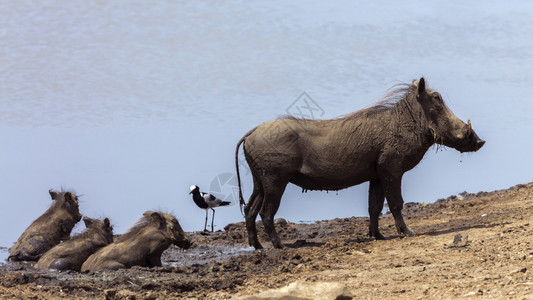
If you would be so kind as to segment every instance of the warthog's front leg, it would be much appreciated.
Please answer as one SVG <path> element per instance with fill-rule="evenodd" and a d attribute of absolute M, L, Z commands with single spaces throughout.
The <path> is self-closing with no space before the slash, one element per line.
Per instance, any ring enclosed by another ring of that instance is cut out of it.
<path fill-rule="evenodd" d="M 415 234 L 409 229 L 405 223 L 402 215 L 403 203 L 403 199 L 401 193 L 401 181 L 402 175 L 394 176 L 386 172 L 382 172 L 380 177 L 390 210 L 395 220 L 396 229 L 399 234 L 403 234 L 407 236 L 414 236 Z"/>
<path fill-rule="evenodd" d="M 158 267 L 162 266 L 161 258 L 161 254 L 157 253 L 151 253 L 149 257 L 147 259 L 148 267 Z"/>

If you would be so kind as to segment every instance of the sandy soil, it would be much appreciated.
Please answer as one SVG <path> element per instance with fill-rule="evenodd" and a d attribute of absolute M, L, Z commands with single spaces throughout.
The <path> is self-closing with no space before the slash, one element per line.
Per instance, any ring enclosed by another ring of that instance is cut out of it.
<path fill-rule="evenodd" d="M 0 265 L 0 298 L 47 299 L 67 298 L 148 299 L 190 298 L 211 299 L 239 298 L 243 299 L 276 298 L 287 295 L 303 298 L 373 299 L 461 298 L 466 297 L 509 299 L 533 299 L 533 182 L 505 190 L 461 195 L 438 200 L 432 204 L 407 203 L 404 209 L 407 224 L 419 235 L 404 239 L 397 235 L 390 215 L 383 216 L 380 223 L 381 233 L 392 238 L 384 241 L 375 241 L 367 237 L 368 218 L 351 218 L 320 221 L 310 224 L 296 224 L 279 219 L 277 227 L 284 241 L 290 248 L 280 250 L 269 248 L 255 252 L 243 242 L 246 235 L 243 223 L 230 224 L 222 231 L 206 235 L 196 232 L 190 234 L 196 246 L 184 252 L 172 246 L 163 254 L 164 266 L 159 268 L 140 268 L 92 273 L 37 271 L 32 268 L 30 263 L 7 263 Z M 263 232 L 261 238 L 264 246 L 270 246 Z"/>

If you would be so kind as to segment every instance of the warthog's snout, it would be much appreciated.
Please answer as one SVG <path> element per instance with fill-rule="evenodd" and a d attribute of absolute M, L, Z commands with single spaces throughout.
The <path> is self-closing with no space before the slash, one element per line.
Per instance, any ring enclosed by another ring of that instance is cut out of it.
<path fill-rule="evenodd" d="M 478 138 L 476 142 L 476 146 L 477 150 L 476 151 L 480 149 L 485 143 L 485 141 L 481 139 Z"/>
<path fill-rule="evenodd" d="M 472 128 L 470 119 L 469 118 L 466 124 L 462 122 L 462 127 L 459 132 L 457 132 L 453 138 L 448 140 L 444 140 L 444 145 L 452 147 L 461 152 L 475 152 L 479 150 L 486 142 L 480 138 Z"/>
<path fill-rule="evenodd" d="M 485 141 L 479 138 L 476 133 L 472 131 L 472 132 L 469 137 L 466 138 L 466 143 L 461 146 L 456 148 L 458 150 L 461 152 L 475 152 L 479 150 L 485 143 Z"/>
<path fill-rule="evenodd" d="M 475 146 L 476 150 L 473 151 L 475 151 L 479 150 L 485 143 L 485 141 L 479 138 L 475 133 L 472 128 L 470 119 L 468 119 L 467 130 L 467 138 L 473 137 L 471 136 L 474 135 L 475 142 Z"/>
<path fill-rule="evenodd" d="M 183 249 L 189 249 L 193 244 L 193 243 L 186 239 L 184 239 L 180 241 L 175 243 L 177 246 Z"/>

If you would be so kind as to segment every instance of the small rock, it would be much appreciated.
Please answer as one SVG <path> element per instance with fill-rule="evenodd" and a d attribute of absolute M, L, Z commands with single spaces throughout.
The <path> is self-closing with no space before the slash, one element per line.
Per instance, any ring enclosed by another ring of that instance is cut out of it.
<path fill-rule="evenodd" d="M 469 297 L 477 295 L 477 292 L 476 291 L 472 291 L 464 295 L 465 297 Z"/>
<path fill-rule="evenodd" d="M 453 244 L 454 242 L 454 244 L 458 244 L 462 239 L 462 235 L 460 234 L 458 234 L 454 236 Z"/>
<path fill-rule="evenodd" d="M 147 290 L 152 290 L 159 287 L 159 284 L 153 283 L 147 282 L 149 283 L 146 283 L 142 284 L 141 288 Z"/>
<path fill-rule="evenodd" d="M 244 300 L 259 299 L 333 299 L 346 300 L 353 299 L 352 295 L 344 284 L 336 282 L 313 282 L 295 281 L 287 286 L 277 289 L 272 289 L 264 291 L 254 295 L 237 297 L 236 299 Z"/>
<path fill-rule="evenodd" d="M 506 277 L 501 283 L 502 286 L 509 285 L 511 282 L 512 284 L 512 279 L 508 277 Z"/>
<path fill-rule="evenodd" d="M 231 224 L 227 224 L 224 228 L 225 231 L 235 230 L 236 229 L 240 227 L 241 226 L 236 223 L 229 223 Z"/>
<path fill-rule="evenodd" d="M 231 236 L 232 239 L 236 240 L 240 240 L 244 237 L 239 233 L 233 233 Z"/>
<path fill-rule="evenodd" d="M 465 235 L 464 237 L 460 234 L 458 234 L 454 236 L 453 245 L 455 247 L 463 247 L 467 246 L 468 242 L 468 235 Z"/>
<path fill-rule="evenodd" d="M 318 232 L 316 231 L 313 232 L 308 234 L 307 237 L 310 238 L 315 238 L 318 234 Z"/>
<path fill-rule="evenodd" d="M 287 226 L 288 222 L 283 218 L 278 218 L 274 220 L 275 225 L 281 226 L 282 227 Z"/>
<path fill-rule="evenodd" d="M 106 300 L 107 299 L 113 299 L 116 295 L 117 291 L 115 290 L 109 289 L 111 290 L 105 290 L 104 292 Z"/>
<path fill-rule="evenodd" d="M 508 274 L 510 275 L 518 273 L 523 273 L 527 272 L 527 268 L 525 267 L 521 268 L 520 268 L 513 271 Z"/>

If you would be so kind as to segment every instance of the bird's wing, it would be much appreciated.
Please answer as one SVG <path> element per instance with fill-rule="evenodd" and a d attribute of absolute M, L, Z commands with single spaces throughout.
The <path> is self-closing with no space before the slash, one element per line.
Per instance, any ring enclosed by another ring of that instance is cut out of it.
<path fill-rule="evenodd" d="M 205 199 L 202 195 L 194 194 L 192 198 L 196 205 L 200 208 L 204 209 L 208 209 L 209 208 L 207 203 Z"/>
<path fill-rule="evenodd" d="M 216 207 L 220 205 L 223 201 L 215 196 L 211 194 L 207 193 L 202 193 L 202 195 L 209 207 Z"/>

